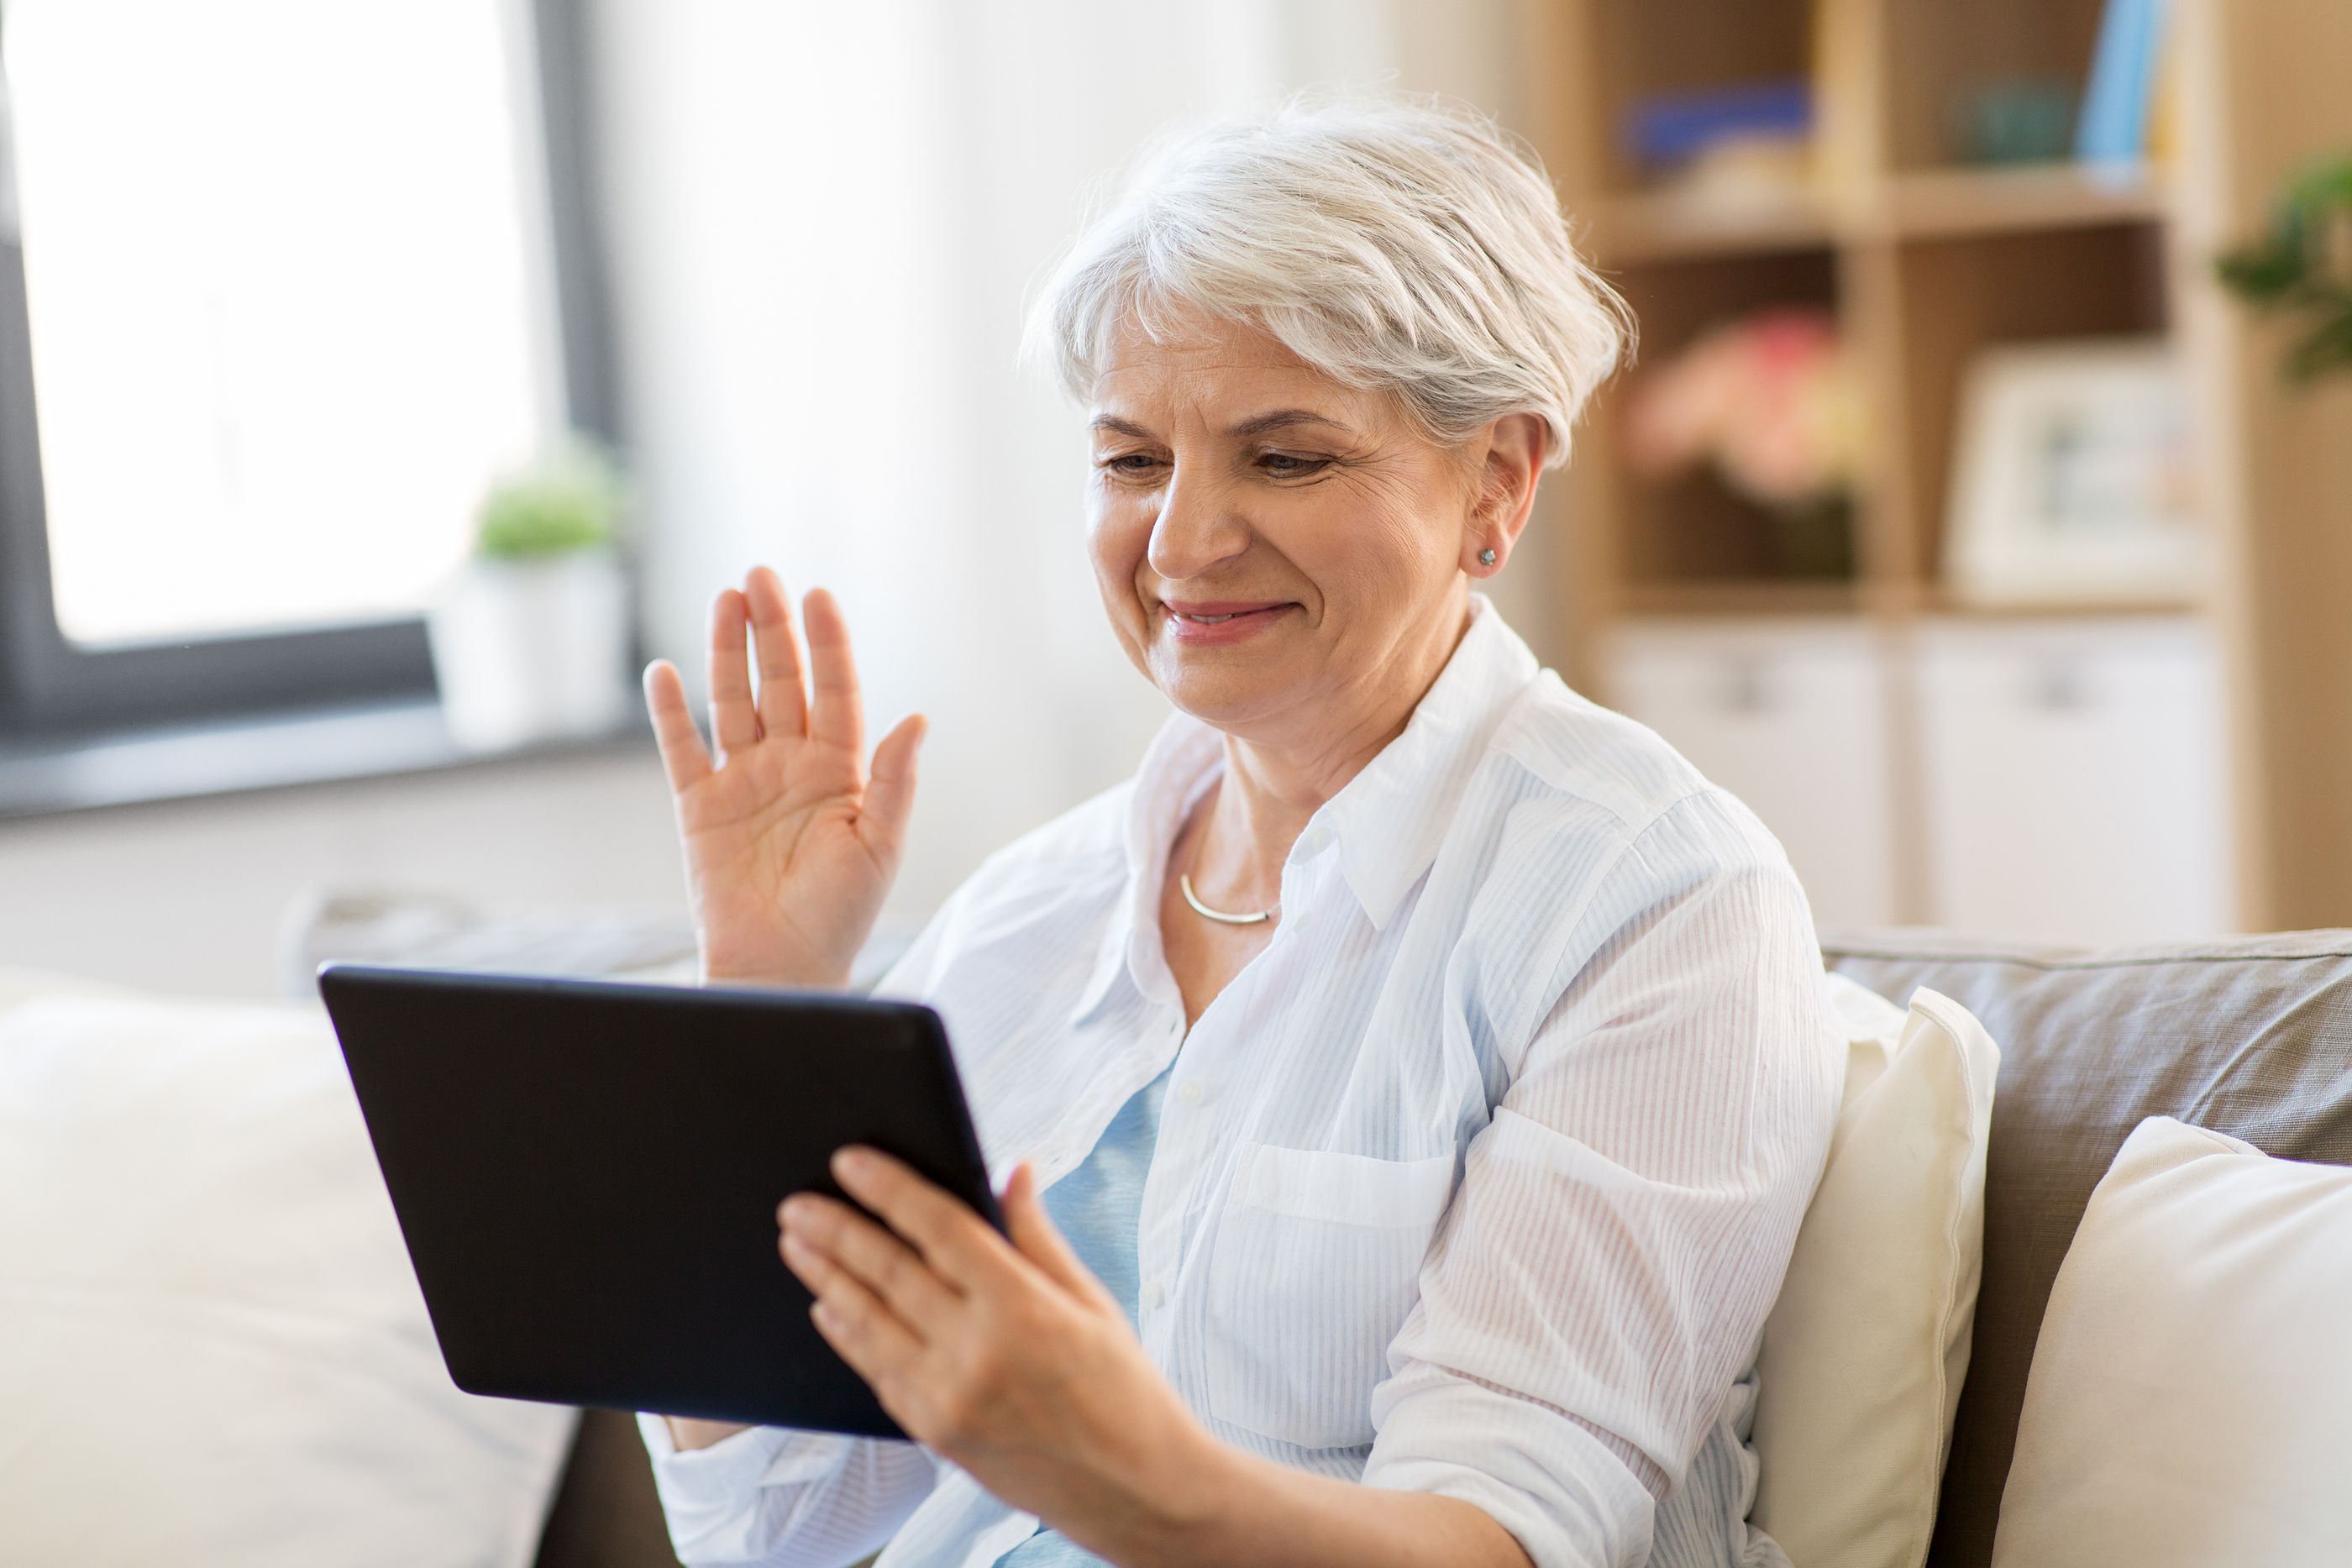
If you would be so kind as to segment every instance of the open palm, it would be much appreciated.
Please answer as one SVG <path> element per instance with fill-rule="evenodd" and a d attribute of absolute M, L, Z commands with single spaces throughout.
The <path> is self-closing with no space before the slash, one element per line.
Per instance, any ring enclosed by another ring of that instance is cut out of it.
<path fill-rule="evenodd" d="M 713 747 L 705 748 L 675 665 L 659 660 L 646 671 L 646 695 L 673 796 L 705 979 L 834 988 L 846 984 L 853 957 L 868 936 L 899 862 L 915 789 L 915 757 L 926 727 L 919 715 L 900 722 L 866 759 L 862 705 L 847 629 L 832 596 L 816 589 L 804 601 L 809 679 L 806 685 L 789 601 L 775 574 L 763 567 L 717 596 L 712 611 L 709 680 Z M 756 651 L 760 681 L 754 690 L 746 640 Z"/>

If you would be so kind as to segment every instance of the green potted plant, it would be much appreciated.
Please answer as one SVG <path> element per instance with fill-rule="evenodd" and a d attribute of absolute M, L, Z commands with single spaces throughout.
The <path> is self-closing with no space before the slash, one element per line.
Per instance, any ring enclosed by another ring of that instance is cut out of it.
<path fill-rule="evenodd" d="M 2276 202 L 2268 231 L 2221 257 L 2216 267 L 2224 285 L 2257 310 L 2293 319 L 2299 334 L 2284 359 L 2283 371 L 2292 382 L 2311 382 L 2331 373 L 2352 372 L 2352 153 L 2317 162 L 2290 183 Z"/>
<path fill-rule="evenodd" d="M 628 711 L 631 650 L 629 597 L 621 559 L 620 529 L 628 493 L 612 461 L 597 448 L 576 443 L 491 486 L 478 513 L 474 553 L 427 617 L 431 648 L 446 717 L 454 738 L 471 749 L 501 749 L 550 739 L 600 733 L 619 725 Z"/>

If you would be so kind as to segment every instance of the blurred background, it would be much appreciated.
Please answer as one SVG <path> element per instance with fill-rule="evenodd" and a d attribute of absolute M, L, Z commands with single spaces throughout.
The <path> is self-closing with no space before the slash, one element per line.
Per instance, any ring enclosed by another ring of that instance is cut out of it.
<path fill-rule="evenodd" d="M 582 915 L 674 925 L 683 896 L 662 783 L 633 693 L 637 662 L 666 653 L 698 679 L 709 596 L 761 560 L 845 602 L 876 733 L 912 708 L 933 717 L 912 849 L 887 919 L 913 925 L 992 849 L 1129 773 L 1164 710 L 1108 637 L 1082 552 L 1080 416 L 1013 358 L 1024 306 L 1060 246 L 1153 131 L 1327 83 L 1441 92 L 1491 110 L 1534 143 L 1643 334 L 1495 597 L 1571 685 L 1651 724 L 1757 809 L 1790 848 L 1825 925 L 1928 924 L 2090 943 L 2352 921 L 2352 10 L 2337 0 L 419 0 L 394 9 L 268 0 L 0 0 L 0 961 L 185 992 L 264 995 L 297 974 L 320 920 Z"/>

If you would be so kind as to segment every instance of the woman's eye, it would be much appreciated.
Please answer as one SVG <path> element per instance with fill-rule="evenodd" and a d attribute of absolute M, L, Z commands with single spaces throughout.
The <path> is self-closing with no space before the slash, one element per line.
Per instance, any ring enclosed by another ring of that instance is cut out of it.
<path fill-rule="evenodd" d="M 1317 457 L 1307 457 L 1283 453 L 1265 453 L 1260 458 L 1261 465 L 1269 472 L 1280 476 L 1298 476 L 1312 474 L 1327 466 L 1330 459 Z"/>
<path fill-rule="evenodd" d="M 1099 460 L 1099 466 L 1110 471 L 1129 474 L 1145 472 L 1156 465 L 1156 460 L 1150 454 L 1130 453 L 1118 455 Z"/>

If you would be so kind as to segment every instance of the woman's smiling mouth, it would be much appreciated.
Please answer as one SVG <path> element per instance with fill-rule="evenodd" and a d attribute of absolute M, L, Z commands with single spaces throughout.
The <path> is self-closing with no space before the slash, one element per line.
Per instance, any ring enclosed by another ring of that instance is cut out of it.
<path fill-rule="evenodd" d="M 1297 605 L 1289 601 L 1160 601 L 1170 633 L 1182 646 L 1210 646 L 1236 643 L 1256 635 Z"/>

